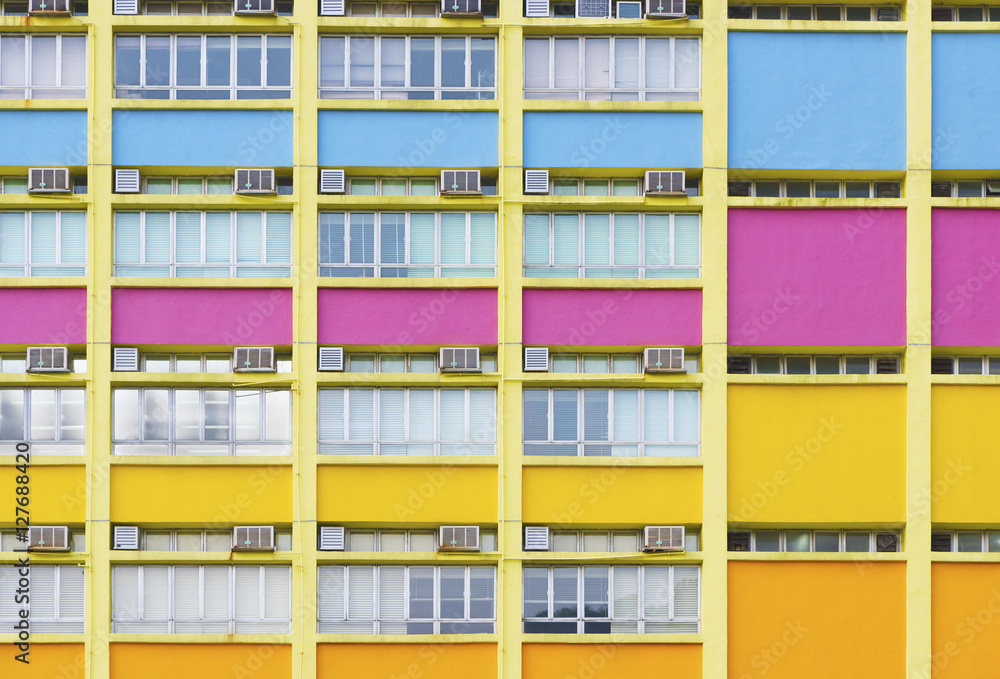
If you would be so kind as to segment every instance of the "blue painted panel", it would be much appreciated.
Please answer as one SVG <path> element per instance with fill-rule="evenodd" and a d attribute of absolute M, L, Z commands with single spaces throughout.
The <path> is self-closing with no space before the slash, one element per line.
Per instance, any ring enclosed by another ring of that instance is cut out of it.
<path fill-rule="evenodd" d="M 685 168 L 702 167 L 702 117 L 700 113 L 671 113 L 649 112 L 620 113 L 614 112 L 528 112 L 524 114 L 523 163 L 525 167 L 553 168 L 558 167 Z"/>
<path fill-rule="evenodd" d="M 742 32 L 729 34 L 729 102 L 728 163 L 731 168 L 825 170 L 903 170 L 906 163 L 905 36 L 897 33 L 823 33 Z"/>
<path fill-rule="evenodd" d="M 498 165 L 498 114 L 493 112 L 419 111 L 320 111 L 318 122 L 318 160 L 320 165 L 338 167 L 366 166 L 385 167 L 485 167 Z"/>
<path fill-rule="evenodd" d="M 932 165 L 933 169 L 995 169 L 1000 167 L 1000 127 L 997 123 L 997 112 L 1000 108 L 1000 84 L 996 77 L 995 68 L 1000 42 L 1000 33 L 935 33 L 932 38 L 932 124 L 933 128 Z"/>
<path fill-rule="evenodd" d="M 259 110 L 160 110 L 138 111 L 114 111 L 113 118 L 113 164 L 120 165 L 160 166 L 285 167 L 292 165 L 293 132 L 292 112 Z"/>
<path fill-rule="evenodd" d="M 7 166 L 80 166 L 88 164 L 87 112 L 83 111 L 0 110 L 0 128 L 4 134 L 3 148 L 0 152 L 0 164 Z"/>

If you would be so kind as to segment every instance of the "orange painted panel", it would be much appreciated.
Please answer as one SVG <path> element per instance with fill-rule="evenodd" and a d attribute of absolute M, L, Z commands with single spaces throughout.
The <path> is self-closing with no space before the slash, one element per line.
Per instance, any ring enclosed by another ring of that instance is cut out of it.
<path fill-rule="evenodd" d="M 636 679 L 642 677 L 663 676 L 672 679 L 702 679 L 702 646 L 698 644 L 525 644 L 522 648 L 522 679 L 549 679 L 567 677 L 579 678 L 596 677 L 603 679 Z M 653 673 L 652 668 L 661 668 Z"/>
<path fill-rule="evenodd" d="M 851 563 L 835 562 L 784 563 L 774 562 L 730 562 L 728 572 L 729 679 L 752 679 L 765 676 L 769 679 L 904 679 L 906 663 L 906 572 L 904 563 L 877 563 L 860 561 Z"/>
<path fill-rule="evenodd" d="M 932 637 L 933 669 L 934 679 L 961 679 L 995 677 L 1000 660 L 1000 564 L 938 563 L 932 565 Z"/>
<path fill-rule="evenodd" d="M 169 679 L 205 677 L 240 679 L 288 679 L 292 676 L 291 645 L 255 644 L 128 644 L 118 643 L 110 645 L 110 679 Z"/>
<path fill-rule="evenodd" d="M 0 647 L 0 677 L 12 679 L 83 679 L 85 663 L 85 648 L 83 644 L 44 644 L 31 642 L 28 657 L 28 665 L 15 659 L 16 655 L 22 653 L 16 644 L 5 644 Z"/>
<path fill-rule="evenodd" d="M 497 679 L 497 645 L 490 643 L 458 644 L 394 644 L 390 643 L 368 644 L 317 644 L 317 676 L 347 679 Z"/>
<path fill-rule="evenodd" d="M 29 465 L 28 483 L 30 503 L 31 521 L 34 525 L 50 525 L 83 524 L 86 520 L 87 494 L 85 478 L 87 468 L 83 465 L 50 466 Z M 0 496 L 11 499 L 11 504 L 15 496 L 16 479 L 19 475 L 12 467 L 5 469 L 0 482 Z M 13 509 L 11 509 L 9 521 L 13 521 Z"/>

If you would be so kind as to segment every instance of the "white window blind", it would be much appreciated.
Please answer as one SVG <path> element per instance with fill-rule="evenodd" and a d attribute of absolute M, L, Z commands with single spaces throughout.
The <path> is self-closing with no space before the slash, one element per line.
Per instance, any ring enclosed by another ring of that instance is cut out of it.
<path fill-rule="evenodd" d="M 56 35 L 38 34 L 22 35 L 6 34 L 0 37 L 0 98 L 11 99 L 81 99 L 87 96 L 87 37 L 83 35 Z"/>
<path fill-rule="evenodd" d="M 352 634 L 469 634 L 494 632 L 496 616 L 496 567 L 438 566 L 360 566 L 320 566 L 317 570 L 318 598 L 318 632 L 323 633 Z"/>
<path fill-rule="evenodd" d="M 495 455 L 496 427 L 496 391 L 491 389 L 320 389 L 318 397 L 319 454 L 408 455 Z"/>
<path fill-rule="evenodd" d="M 86 272 L 87 245 L 86 240 L 86 212 L 59 212 L 31 211 L 27 212 L 0 212 L 0 277 L 43 276 L 84 276 Z"/>
<path fill-rule="evenodd" d="M 524 276 L 543 278 L 690 278 L 700 276 L 701 223 L 699 214 L 588 213 L 584 214 L 525 214 L 524 219 Z"/>
<path fill-rule="evenodd" d="M 16 445 L 20 442 L 30 443 L 32 455 L 71 455 L 84 453 L 86 428 L 85 389 L 47 389 L 33 388 L 29 389 L 0 389 L 0 454 L 16 455 Z"/>
<path fill-rule="evenodd" d="M 523 393 L 523 434 L 525 455 L 590 456 L 696 456 L 700 454 L 700 394 L 697 390 L 619 389 L 525 389 Z"/>
<path fill-rule="evenodd" d="M 283 212 L 145 212 L 115 212 L 114 239 L 116 276 L 145 277 L 223 277 L 289 277 L 291 273 L 291 214 Z"/>
<path fill-rule="evenodd" d="M 54 633 L 84 633 L 85 587 L 85 576 L 83 567 L 65 565 L 55 566 L 32 565 L 29 570 L 30 610 L 30 631 L 37 634 Z M 13 625 L 21 620 L 19 613 L 27 605 L 15 602 L 20 578 L 18 566 L 0 566 L 0 624 L 6 630 L 14 630 Z"/>

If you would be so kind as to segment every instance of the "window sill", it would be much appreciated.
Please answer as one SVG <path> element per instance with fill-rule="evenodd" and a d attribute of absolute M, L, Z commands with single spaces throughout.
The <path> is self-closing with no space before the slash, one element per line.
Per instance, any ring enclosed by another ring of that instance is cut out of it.
<path fill-rule="evenodd" d="M 501 21 L 495 18 L 473 17 L 468 18 L 440 17 L 377 17 L 332 16 L 318 18 L 317 23 L 321 35 L 335 35 L 347 32 L 355 33 L 357 29 L 367 29 L 370 34 L 374 28 L 379 33 L 389 34 L 406 32 L 429 31 L 436 33 L 449 33 L 483 35 L 496 35 Z"/>
<path fill-rule="evenodd" d="M 112 109 L 117 110 L 141 110 L 154 109 L 195 110 L 211 110 L 215 109 L 230 110 L 293 110 L 298 99 L 293 91 L 292 97 L 285 99 L 254 99 L 220 100 L 178 99 L 174 100 L 164 99 L 112 99 Z"/>
<path fill-rule="evenodd" d="M 416 288 L 448 289 L 497 288 L 499 284 L 499 278 L 379 278 L 375 277 L 367 278 L 343 277 L 319 277 L 316 284 L 320 288 L 336 288 L 340 289 L 355 288 L 378 288 L 382 289 L 399 288 L 411 289 Z M 417 351 L 417 349 L 408 347 L 408 350 Z"/>
<path fill-rule="evenodd" d="M 764 384 L 787 385 L 811 385 L 894 384 L 905 385 L 907 381 L 907 374 L 859 375 L 786 375 L 764 374 L 745 375 L 741 374 L 728 374 L 728 384 Z M 838 353 L 834 350 L 828 353 Z"/>
<path fill-rule="evenodd" d="M 146 643 L 207 644 L 269 644 L 274 645 L 291 644 L 292 634 L 286 634 L 169 634 L 163 633 L 135 634 L 111 633 L 108 638 L 108 643 Z M 33 643 L 36 635 L 32 635 Z"/>
<path fill-rule="evenodd" d="M 237 388 L 251 385 L 266 388 L 291 388 L 295 381 L 294 373 L 235 373 L 231 372 L 217 373 L 175 373 L 137 372 L 112 372 L 110 378 L 112 386 L 123 386 L 134 385 L 149 386 L 153 384 L 160 388 L 168 388 L 172 386 L 196 386 L 202 388 L 213 388 L 226 387 Z"/>
<path fill-rule="evenodd" d="M 686 644 L 700 644 L 704 642 L 704 636 L 700 634 L 642 634 L 623 633 L 619 634 L 524 634 L 521 641 L 525 644 L 636 644 L 650 643 L 663 644 L 667 643 Z"/>
<path fill-rule="evenodd" d="M 152 467 L 173 466 L 220 466 L 243 467 L 268 467 L 285 466 L 292 467 L 294 455 L 282 456 L 234 456 L 230 455 L 208 456 L 184 456 L 168 455 L 156 456 L 134 455 L 109 455 L 109 463 L 113 466 L 148 466 Z"/>
<path fill-rule="evenodd" d="M 669 552 L 655 553 L 633 552 L 552 552 L 530 551 L 521 553 L 520 559 L 527 565 L 617 565 L 630 564 L 652 566 L 677 565 L 699 566 L 703 564 L 704 558 L 701 552 Z"/>
<path fill-rule="evenodd" d="M 292 552 L 249 552 L 245 553 L 235 552 L 189 552 L 169 551 L 111 550 L 109 557 L 110 565 L 117 566 L 133 564 L 138 565 L 150 565 L 154 564 L 175 565 L 187 564 L 203 565 L 236 564 L 251 565 L 290 566 L 297 555 Z"/>
<path fill-rule="evenodd" d="M 291 212 L 299 203 L 294 195 L 211 194 L 124 194 L 114 193 L 110 195 L 114 210 L 131 209 L 156 209 L 174 211 L 190 211 L 202 206 L 214 210 L 223 209 L 235 211 L 276 211 Z M 231 175 L 233 171 L 226 169 L 217 173 L 221 175 Z"/>
<path fill-rule="evenodd" d="M 759 31 L 773 31 L 780 30 L 800 32 L 844 32 L 848 30 L 852 32 L 870 32 L 875 33 L 898 32 L 905 32 L 908 28 L 908 22 L 902 21 L 846 21 L 794 20 L 728 19 L 728 28 L 732 31 L 746 30 Z"/>
<path fill-rule="evenodd" d="M 1000 563 L 1000 553 L 994 552 L 931 552 L 931 562 L 954 563 Z"/>
<path fill-rule="evenodd" d="M 704 467 L 704 461 L 703 456 L 691 457 L 627 457 L 537 456 L 527 456 L 521 455 L 521 466 L 530 467 L 625 467 L 633 466 L 640 467 Z"/>
<path fill-rule="evenodd" d="M 702 278 L 673 278 L 651 279 L 615 278 L 533 278 L 525 275 L 522 280 L 522 287 L 543 289 L 560 288 L 612 289 L 619 290 L 650 289 L 701 289 L 705 286 Z"/>
<path fill-rule="evenodd" d="M 862 573 L 866 564 L 878 562 L 904 562 L 908 560 L 905 552 L 854 552 L 848 553 L 828 552 L 727 552 L 728 561 L 750 561 L 797 562 L 831 562 L 854 563 Z M 1000 561 L 1000 554 L 996 554 L 996 560 Z"/>
<path fill-rule="evenodd" d="M 555 17 L 540 17 L 534 18 L 522 17 L 525 35 L 551 35 L 556 28 L 573 28 L 573 35 L 655 34 L 659 35 L 660 31 L 655 29 L 669 28 L 669 35 L 699 35 L 703 33 L 705 25 L 703 19 L 690 19 L 686 17 L 668 20 L 639 18 L 638 19 Z"/>
<path fill-rule="evenodd" d="M 82 467 L 86 465 L 87 459 L 86 454 L 70 455 L 34 455 L 29 452 L 30 458 L 30 466 L 34 467 L 49 466 L 71 466 L 78 465 Z M 16 462 L 16 454 L 0 456 L 0 469 L 7 467 L 14 467 L 24 462 Z"/>
<path fill-rule="evenodd" d="M 608 212 L 633 211 L 647 211 L 651 208 L 668 208 L 672 211 L 689 212 L 698 212 L 706 204 L 703 196 L 647 196 L 643 195 L 633 196 L 585 196 L 579 195 L 559 196 L 551 194 L 543 195 L 532 195 L 526 194 L 520 199 L 526 212 L 540 210 L 566 211 L 575 208 L 585 211 L 593 211 L 597 205 L 601 211 Z M 605 175 L 613 174 L 606 171 Z"/>
<path fill-rule="evenodd" d="M 329 634 L 319 633 L 316 637 L 316 644 L 335 643 L 412 644 L 484 643 L 497 644 L 500 638 L 498 634 L 452 634 L 430 635 L 407 635 L 403 634 L 395 635 L 371 634 Z"/>
<path fill-rule="evenodd" d="M 319 111 L 330 110 L 424 110 L 484 112 L 499 111 L 500 102 L 498 98 L 473 100 L 469 99 L 423 99 L 406 100 L 402 99 L 366 99 L 318 98 L 316 104 Z"/>
<path fill-rule="evenodd" d="M 440 554 L 436 552 L 333 552 L 323 551 L 317 553 L 317 559 L 318 565 L 350 564 L 396 564 L 407 565 L 411 564 L 424 565 L 496 565 L 500 560 L 500 554 L 496 552 L 476 553 L 464 553 Z"/>
<path fill-rule="evenodd" d="M 293 278 L 180 278 L 144 277 L 140 278 L 132 277 L 114 277 L 111 281 L 111 288 L 293 288 Z M 258 381 L 262 373 L 256 373 Z"/>
<path fill-rule="evenodd" d="M 316 455 L 317 465 L 347 466 L 370 465 L 445 467 L 499 467 L 499 456 L 433 456 L 359 455 Z"/>
<path fill-rule="evenodd" d="M 779 198 L 769 197 L 754 198 L 750 197 L 728 196 L 728 207 L 753 207 L 798 208 L 866 208 L 881 207 L 905 209 L 908 200 L 902 198 L 815 198 L 811 197 L 793 198 Z"/>

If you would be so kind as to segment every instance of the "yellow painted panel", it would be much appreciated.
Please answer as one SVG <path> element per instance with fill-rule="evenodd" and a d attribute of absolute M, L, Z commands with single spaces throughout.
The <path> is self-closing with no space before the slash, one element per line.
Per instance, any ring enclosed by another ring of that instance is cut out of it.
<path fill-rule="evenodd" d="M 17 644 L 4 644 L 0 649 L 0 676 L 12 679 L 83 679 L 85 663 L 85 648 L 83 644 L 40 644 L 32 642 L 27 656 L 28 664 L 16 660 L 15 656 L 22 653 Z"/>
<path fill-rule="evenodd" d="M 318 517 L 319 521 L 463 523 L 496 523 L 498 510 L 497 469 L 492 467 L 424 466 L 389 466 L 380 464 L 364 466 L 323 466 L 318 471 Z"/>
<path fill-rule="evenodd" d="M 112 469 L 111 520 L 117 522 L 155 522 L 211 524 L 291 522 L 292 518 L 292 470 L 290 466 L 222 466 L 166 466 L 117 466 Z"/>
<path fill-rule="evenodd" d="M 86 509 L 87 495 L 85 478 L 87 469 L 82 465 L 70 466 L 28 466 L 28 492 L 31 523 L 35 525 L 58 524 L 83 524 L 86 520 Z M 13 504 L 13 498 L 20 497 L 15 494 L 19 473 L 12 467 L 8 467 L 0 477 L 0 493 Z M 11 507 L 8 521 L 13 522 L 14 511 Z"/>
<path fill-rule="evenodd" d="M 972 677 L 996 677 L 1000 655 L 1000 564 L 937 563 L 932 565 L 931 577 L 932 639 L 932 659 L 935 679 L 964 679 Z"/>
<path fill-rule="evenodd" d="M 568 677 L 584 678 L 597 677 L 604 679 L 633 679 L 651 676 L 668 676 L 672 679 L 702 679 L 702 646 L 698 644 L 610 644 L 527 644 L 522 647 L 522 679 L 546 679 Z M 651 668 L 661 668 L 654 673 Z"/>
<path fill-rule="evenodd" d="M 381 643 L 377 645 L 369 644 L 346 644 L 317 644 L 317 676 L 341 679 L 467 679 L 497 679 L 497 648 L 495 644 L 401 644 Z"/>
<path fill-rule="evenodd" d="M 905 494 L 906 394 L 904 386 L 738 386 L 730 386 L 728 397 L 728 509 L 730 521 L 749 522 L 804 523 L 810 522 L 844 524 L 855 522 L 873 523 L 902 522 L 905 516 Z"/>
<path fill-rule="evenodd" d="M 936 523 L 984 523 L 995 524 L 1000 521 L 1000 503 L 996 503 L 996 489 L 1000 480 L 1000 457 L 996 453 L 996 442 L 1000 433 L 997 416 L 1000 405 L 1000 390 L 992 386 L 934 386 L 931 393 L 932 521 Z"/>
<path fill-rule="evenodd" d="M 731 562 L 728 569 L 729 679 L 766 676 L 770 679 L 845 679 L 903 679 L 906 665 L 906 564 L 861 562 L 844 563 L 818 562 L 809 563 Z"/>
<path fill-rule="evenodd" d="M 657 467 L 613 465 L 604 467 L 526 467 L 523 471 L 523 518 L 525 522 L 568 525 L 583 524 L 700 524 L 702 519 L 702 469 L 698 467 Z"/>
<path fill-rule="evenodd" d="M 267 644 L 110 644 L 110 679 L 131 679 L 135 677 L 146 679 L 176 679 L 180 677 L 216 677 L 266 679 L 287 679 L 292 676 L 291 646 Z"/>

